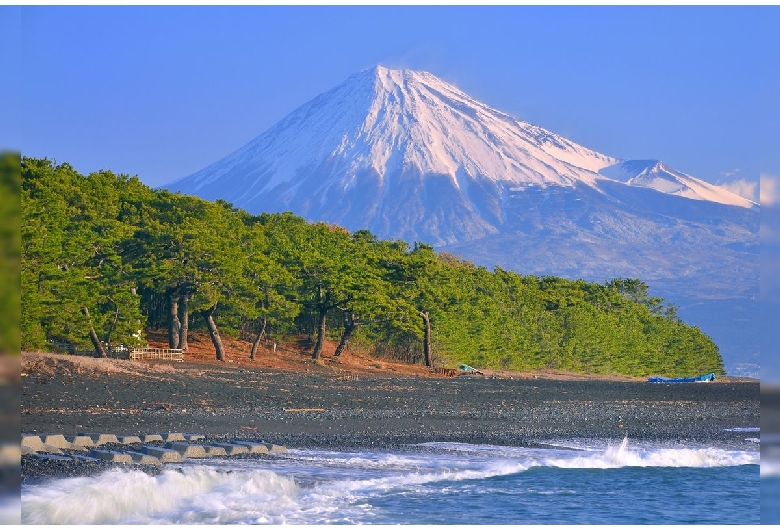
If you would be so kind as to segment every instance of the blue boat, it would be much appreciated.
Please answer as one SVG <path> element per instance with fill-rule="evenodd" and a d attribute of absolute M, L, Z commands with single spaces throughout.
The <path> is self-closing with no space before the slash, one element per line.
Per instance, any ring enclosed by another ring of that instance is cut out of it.
<path fill-rule="evenodd" d="M 676 383 L 699 382 L 709 382 L 715 380 L 715 373 L 709 373 L 697 377 L 675 378 L 653 377 L 648 378 L 648 382 L 655 383 Z"/>

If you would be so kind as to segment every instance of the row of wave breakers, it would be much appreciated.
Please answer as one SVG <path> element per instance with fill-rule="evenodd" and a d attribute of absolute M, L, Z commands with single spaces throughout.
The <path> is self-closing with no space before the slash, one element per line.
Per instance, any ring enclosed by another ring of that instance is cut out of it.
<path fill-rule="evenodd" d="M 39 435 L 21 434 L 21 455 L 31 455 L 36 457 L 56 460 L 95 461 L 106 461 L 123 464 L 159 465 L 172 462 L 180 462 L 184 459 L 226 457 L 244 454 L 265 454 L 287 452 L 287 447 L 270 443 L 236 440 L 230 443 L 205 443 L 205 436 L 198 434 L 176 433 L 166 433 L 120 436 L 113 434 L 91 433 L 82 433 L 68 436 L 60 434 Z"/>

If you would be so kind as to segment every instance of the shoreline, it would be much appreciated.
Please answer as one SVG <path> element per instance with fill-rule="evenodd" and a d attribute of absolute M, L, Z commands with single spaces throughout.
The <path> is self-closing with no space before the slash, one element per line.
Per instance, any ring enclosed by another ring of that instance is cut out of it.
<path fill-rule="evenodd" d="M 169 363 L 70 358 L 66 355 L 29 353 L 22 355 L 21 430 L 24 434 L 72 434 L 99 432 L 132 435 L 163 432 L 201 433 L 211 440 L 239 439 L 270 442 L 292 448 L 361 448 L 388 449 L 433 441 L 534 447 L 556 440 L 592 439 L 622 441 L 625 436 L 630 440 L 654 443 L 715 446 L 740 450 L 758 450 L 757 443 L 745 440 L 756 433 L 727 430 L 761 427 L 760 382 L 663 383 L 585 378 L 565 379 L 473 376 L 425 377 L 390 372 L 352 373 L 312 364 L 304 371 L 193 362 Z M 81 475 L 76 467 L 50 462 L 43 476 Z M 38 475 L 30 462 L 43 459 L 24 457 L 22 463 L 23 480 Z"/>

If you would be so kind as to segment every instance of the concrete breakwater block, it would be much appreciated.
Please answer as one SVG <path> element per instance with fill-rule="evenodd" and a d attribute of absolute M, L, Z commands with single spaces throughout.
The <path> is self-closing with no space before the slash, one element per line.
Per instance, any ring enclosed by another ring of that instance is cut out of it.
<path fill-rule="evenodd" d="M 118 436 L 119 443 L 127 445 L 127 444 L 142 443 L 141 437 L 133 435 L 129 435 L 131 436 Z"/>
<path fill-rule="evenodd" d="M 163 437 L 159 434 L 146 434 L 141 436 L 140 436 L 142 443 L 157 442 L 157 441 L 161 442 L 163 441 Z"/>
<path fill-rule="evenodd" d="M 62 450 L 59 448 L 46 444 L 42 444 L 42 448 L 37 452 L 52 454 L 56 455 L 60 455 L 64 454 Z"/>
<path fill-rule="evenodd" d="M 164 442 L 169 442 L 186 441 L 183 433 L 177 433 L 170 432 L 166 433 L 159 433 L 159 434 Z"/>
<path fill-rule="evenodd" d="M 285 453 L 287 452 L 287 448 L 285 446 L 273 444 L 274 443 L 265 443 L 266 447 L 267 447 L 269 452 L 272 453 Z"/>
<path fill-rule="evenodd" d="M 129 454 L 121 452 L 111 451 L 93 449 L 90 451 L 88 456 L 102 460 L 108 461 L 116 463 L 133 463 L 132 457 Z"/>
<path fill-rule="evenodd" d="M 81 445 L 75 444 L 67 440 L 64 435 L 58 434 L 52 435 L 44 435 L 43 440 L 44 445 L 47 445 L 55 447 L 59 449 L 65 449 L 79 451 L 85 451 L 88 449 L 86 447 Z"/>
<path fill-rule="evenodd" d="M 206 449 L 201 445 L 191 444 L 184 442 L 171 442 L 165 445 L 168 448 L 176 451 L 184 458 L 206 458 L 208 455 Z"/>
<path fill-rule="evenodd" d="M 125 453 L 132 458 L 133 463 L 145 465 L 153 465 L 157 466 L 161 465 L 160 459 L 156 457 L 149 454 L 141 453 L 132 451 L 128 451 Z"/>
<path fill-rule="evenodd" d="M 186 440 L 192 442 L 192 441 L 203 440 L 205 439 L 205 435 L 199 434 L 185 433 L 184 436 Z"/>
<path fill-rule="evenodd" d="M 163 463 L 172 462 L 182 462 L 182 457 L 180 453 L 172 449 L 170 449 L 152 446 L 143 446 L 141 449 L 143 453 L 156 457 Z"/>
<path fill-rule="evenodd" d="M 245 446 L 240 444 L 220 443 L 216 443 L 212 446 L 224 448 L 227 456 L 231 456 L 239 454 L 245 454 L 249 453 L 249 449 Z"/>
<path fill-rule="evenodd" d="M 40 436 L 35 435 L 21 434 L 21 446 L 25 446 L 27 447 L 36 453 L 45 453 L 59 455 L 63 454 L 60 448 L 54 446 L 43 442 Z"/>
<path fill-rule="evenodd" d="M 109 443 L 119 443 L 118 437 L 114 434 L 94 433 L 79 433 L 80 436 L 87 436 L 92 439 L 93 443 L 97 446 Z"/>
<path fill-rule="evenodd" d="M 62 449 L 69 449 L 72 444 L 66 440 L 62 434 L 52 434 L 50 435 L 44 435 L 42 439 L 43 443 Z"/>
<path fill-rule="evenodd" d="M 36 451 L 42 450 L 43 443 L 40 437 L 36 435 L 22 434 L 21 437 L 21 445 L 26 446 Z"/>
<path fill-rule="evenodd" d="M 256 454 L 268 454 L 269 450 L 266 444 L 257 442 L 241 441 L 235 441 L 234 444 L 243 446 L 247 448 L 249 453 Z"/>
<path fill-rule="evenodd" d="M 36 454 L 36 451 L 32 448 L 26 445 L 21 445 L 21 454 L 24 455 L 29 455 Z"/>
<path fill-rule="evenodd" d="M 226 452 L 225 448 L 217 446 L 203 446 L 206 451 L 208 457 L 227 456 L 227 452 Z"/>
<path fill-rule="evenodd" d="M 75 445 L 83 447 L 92 447 L 96 445 L 90 436 L 78 435 L 72 435 L 70 436 L 65 436 L 65 439 L 69 442 Z"/>

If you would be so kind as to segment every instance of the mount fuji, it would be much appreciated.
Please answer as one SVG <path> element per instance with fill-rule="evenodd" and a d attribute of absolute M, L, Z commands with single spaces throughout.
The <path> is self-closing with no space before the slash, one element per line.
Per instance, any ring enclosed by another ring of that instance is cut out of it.
<path fill-rule="evenodd" d="M 525 274 L 550 274 L 599 282 L 614 277 L 640 277 L 657 294 L 678 306 L 681 318 L 698 325 L 718 343 L 729 374 L 758 376 L 759 206 L 751 201 L 654 160 L 624 160 L 598 152 L 488 106 L 429 73 L 376 67 L 359 73 L 303 105 L 242 148 L 194 174 L 172 182 L 166 188 L 212 200 L 223 199 L 252 213 L 291 211 L 307 219 L 338 224 L 352 230 L 367 229 L 379 237 L 425 242 L 489 268 L 496 265 Z"/>

